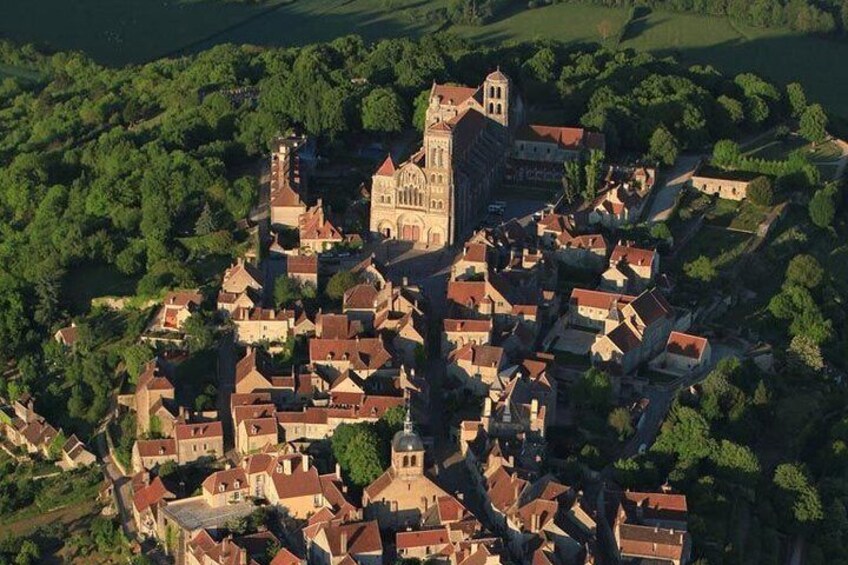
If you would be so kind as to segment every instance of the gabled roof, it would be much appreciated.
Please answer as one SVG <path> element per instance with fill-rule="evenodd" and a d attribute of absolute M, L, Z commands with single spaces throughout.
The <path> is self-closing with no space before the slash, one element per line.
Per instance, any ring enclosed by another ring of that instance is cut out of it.
<path fill-rule="evenodd" d="M 451 360 L 455 361 L 459 360 L 471 363 L 474 366 L 495 368 L 500 366 L 504 359 L 504 353 L 502 348 L 497 346 L 468 344 L 456 350 L 451 353 Z"/>
<path fill-rule="evenodd" d="M 313 274 L 317 275 L 318 271 L 318 258 L 314 255 L 286 255 L 286 272 L 289 274 Z"/>
<path fill-rule="evenodd" d="M 628 306 L 640 319 L 647 326 L 662 318 L 672 318 L 672 307 L 661 293 L 654 288 L 644 292 L 634 299 Z"/>
<path fill-rule="evenodd" d="M 443 319 L 443 325 L 444 331 L 449 333 L 462 332 L 491 332 L 493 327 L 493 322 L 489 319 Z"/>
<path fill-rule="evenodd" d="M 198 291 L 172 291 L 167 293 L 163 301 L 163 305 L 183 308 L 184 307 L 198 306 L 201 304 L 203 297 Z"/>
<path fill-rule="evenodd" d="M 247 478 L 244 469 L 240 467 L 233 467 L 235 468 L 218 471 L 213 473 L 203 481 L 202 485 L 205 492 L 212 494 L 231 492 L 242 489 L 248 488 Z"/>
<path fill-rule="evenodd" d="M 223 438 L 223 430 L 221 421 L 213 421 L 215 422 L 190 423 L 178 424 L 175 428 L 175 435 L 177 440 L 181 441 L 185 440 L 215 438 Z"/>
<path fill-rule="evenodd" d="M 391 361 L 391 356 L 385 348 L 380 338 L 330 339 L 320 339 L 314 338 L 309 341 L 310 362 L 319 365 L 328 361 L 349 361 L 352 369 L 379 369 Z"/>
<path fill-rule="evenodd" d="M 376 176 L 392 176 L 396 170 L 396 166 L 392 158 L 391 154 L 388 154 L 386 158 L 378 169 L 375 173 Z"/>
<path fill-rule="evenodd" d="M 579 288 L 573 288 L 569 302 L 571 307 L 587 307 L 591 308 L 609 310 L 615 307 L 620 307 L 634 300 L 637 297 L 617 293 L 591 290 Z"/>
<path fill-rule="evenodd" d="M 415 548 L 428 547 L 436 549 L 451 542 L 449 533 L 446 527 L 436 528 L 436 529 L 413 531 L 402 531 L 396 533 L 396 545 L 399 550 Z M 431 549 L 432 554 L 436 552 Z"/>
<path fill-rule="evenodd" d="M 617 245 L 614 249 L 610 258 L 610 264 L 616 264 L 623 261 L 632 266 L 640 266 L 651 267 L 654 260 L 657 255 L 657 251 L 622 245 Z"/>
<path fill-rule="evenodd" d="M 683 356 L 698 360 L 701 359 L 708 344 L 707 338 L 692 335 L 676 331 L 672 331 L 667 342 L 666 351 L 669 353 Z"/>
<path fill-rule="evenodd" d="M 641 337 L 632 330 L 629 324 L 621 323 L 605 335 L 622 353 L 627 353 L 641 346 Z"/>
<path fill-rule="evenodd" d="M 140 456 L 145 458 L 150 457 L 165 457 L 176 456 L 177 451 L 175 438 L 168 438 L 166 439 L 141 439 L 137 440 L 136 445 Z"/>
<path fill-rule="evenodd" d="M 133 493 L 133 504 L 138 512 L 142 512 L 155 505 L 167 498 L 173 498 L 176 496 L 167 489 L 159 477 L 157 477 L 148 485 L 144 486 Z"/>
<path fill-rule="evenodd" d="M 326 535 L 331 555 L 335 557 L 340 557 L 344 555 L 353 556 L 368 553 L 381 553 L 383 548 L 378 525 L 376 521 L 367 521 L 369 522 L 347 523 L 343 524 L 335 522 L 327 523 L 320 528 Z M 341 541 L 343 533 L 346 537 L 347 551 L 343 553 Z"/>
<path fill-rule="evenodd" d="M 516 136 L 516 140 L 540 143 L 553 143 L 562 148 L 571 150 L 590 149 L 596 149 L 603 150 L 605 146 L 605 140 L 603 134 L 588 132 L 582 128 L 539 125 L 528 125 L 520 130 Z"/>
<path fill-rule="evenodd" d="M 372 309 L 376 307 L 375 303 L 378 295 L 378 291 L 374 285 L 367 283 L 361 283 L 350 288 L 344 292 L 343 303 L 345 309 Z"/>
<path fill-rule="evenodd" d="M 451 105 L 458 106 L 476 94 L 480 88 L 476 87 L 469 87 L 434 83 L 430 95 L 430 99 L 436 97 L 440 97 L 440 104 L 445 105 Z"/>

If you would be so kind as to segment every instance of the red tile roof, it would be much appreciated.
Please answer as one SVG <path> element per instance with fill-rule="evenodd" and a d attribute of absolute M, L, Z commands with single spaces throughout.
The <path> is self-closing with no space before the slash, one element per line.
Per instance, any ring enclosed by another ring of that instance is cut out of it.
<path fill-rule="evenodd" d="M 499 367 L 504 358 L 503 349 L 499 347 L 487 345 L 479 345 L 469 344 L 452 352 L 451 356 L 453 360 L 460 360 L 468 362 L 477 367 L 490 367 L 492 368 Z"/>
<path fill-rule="evenodd" d="M 352 369 L 379 369 L 391 361 L 391 356 L 385 348 L 380 338 L 334 339 L 320 339 L 314 338 L 309 341 L 310 362 L 319 365 L 328 361 L 349 361 Z"/>
<path fill-rule="evenodd" d="M 169 438 L 167 439 L 153 439 L 145 440 L 143 439 L 137 440 L 137 449 L 141 457 L 157 457 L 176 456 L 177 451 L 175 438 Z"/>
<path fill-rule="evenodd" d="M 433 546 L 441 546 L 450 543 L 450 536 L 447 528 L 440 528 L 436 529 L 418 531 L 400 532 L 396 532 L 396 545 L 399 550 L 412 548 L 429 547 L 436 549 L 438 548 Z"/>
<path fill-rule="evenodd" d="M 702 358 L 708 342 L 705 338 L 675 331 L 670 334 L 667 344 L 666 349 L 668 353 L 689 357 L 698 360 Z"/>
<path fill-rule="evenodd" d="M 444 332 L 491 332 L 493 326 L 491 320 L 487 319 L 483 320 L 471 319 L 444 319 L 443 322 Z"/>
<path fill-rule="evenodd" d="M 614 306 L 621 306 L 635 300 L 636 297 L 623 294 L 577 288 L 573 288 L 570 298 L 570 305 L 573 307 L 587 307 L 591 308 L 609 310 Z"/>
<path fill-rule="evenodd" d="M 583 148 L 604 150 L 605 140 L 603 134 L 588 132 L 582 128 L 539 125 L 529 125 L 521 129 L 517 136 L 518 140 L 540 143 L 553 143 L 565 149 L 578 150 Z"/>
<path fill-rule="evenodd" d="M 620 540 L 619 544 L 622 556 L 668 560 L 680 562 L 683 555 L 687 534 L 683 531 L 628 524 L 622 524 L 619 528 Z"/>
<path fill-rule="evenodd" d="M 616 264 L 622 261 L 626 262 L 629 266 L 645 266 L 650 267 L 657 254 L 655 250 L 644 249 L 622 245 L 617 245 L 614 249 L 610 258 L 610 264 Z"/>
<path fill-rule="evenodd" d="M 172 498 L 175 496 L 167 490 L 159 477 L 156 477 L 149 485 L 141 487 L 133 495 L 133 504 L 138 512 L 142 512 L 158 503 L 166 498 Z"/>
<path fill-rule="evenodd" d="M 392 176 L 396 170 L 396 167 L 391 155 L 389 154 L 378 169 L 374 175 L 381 176 Z"/>
<path fill-rule="evenodd" d="M 236 490 L 247 489 L 248 485 L 247 478 L 244 469 L 240 467 L 233 468 L 214 472 L 202 482 L 204 491 L 213 494 L 232 492 Z"/>
<path fill-rule="evenodd" d="M 443 105 L 451 105 L 458 106 L 474 95 L 478 90 L 478 88 L 472 87 L 459 86 L 444 84 L 434 84 L 429 98 L 437 97 L 441 98 L 440 103 Z"/>
<path fill-rule="evenodd" d="M 363 283 L 353 286 L 344 292 L 343 304 L 345 309 L 374 309 L 376 306 L 375 302 L 378 295 L 378 290 L 371 284 L 367 283 Z"/>
<path fill-rule="evenodd" d="M 286 269 L 289 274 L 295 273 L 300 274 L 318 274 L 318 258 L 314 255 L 300 255 L 298 256 L 286 255 Z"/>
<path fill-rule="evenodd" d="M 216 421 L 212 422 L 178 424 L 175 428 L 175 435 L 178 440 L 202 439 L 211 438 L 223 438 L 223 430 L 221 421 Z"/>

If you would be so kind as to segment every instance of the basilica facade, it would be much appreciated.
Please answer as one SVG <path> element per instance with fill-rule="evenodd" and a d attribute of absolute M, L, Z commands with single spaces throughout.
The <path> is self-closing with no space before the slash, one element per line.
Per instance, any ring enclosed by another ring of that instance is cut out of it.
<path fill-rule="evenodd" d="M 490 199 L 491 191 L 501 180 L 514 131 L 523 121 L 523 104 L 506 75 L 498 70 L 488 75 L 481 86 L 471 87 L 434 84 L 431 89 L 425 121 L 423 146 L 405 162 L 397 165 L 389 155 L 373 177 L 371 199 L 370 232 L 383 238 L 401 240 L 431 247 L 451 245 L 462 238 L 470 229 L 477 216 Z"/>

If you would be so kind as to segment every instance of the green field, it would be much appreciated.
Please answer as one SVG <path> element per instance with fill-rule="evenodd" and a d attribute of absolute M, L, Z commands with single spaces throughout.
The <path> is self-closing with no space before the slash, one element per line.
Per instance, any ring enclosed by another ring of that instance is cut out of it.
<path fill-rule="evenodd" d="M 222 42 L 249 43 L 264 45 L 297 45 L 357 33 L 370 40 L 385 37 L 418 36 L 444 28 L 426 17 L 446 0 L 272 0 L 262 5 L 223 2 L 218 0 L 77 0 L 70 3 L 57 0 L 4 0 L 0 5 L 0 35 L 17 41 L 30 42 L 65 50 L 82 50 L 103 63 L 116 65 L 146 61 L 169 54 L 198 50 Z M 730 74 L 750 70 L 778 82 L 802 81 L 811 98 L 822 102 L 832 110 L 848 117 L 848 99 L 843 95 L 848 87 L 848 42 L 805 36 L 784 30 L 765 30 L 736 25 L 726 19 L 679 13 L 653 12 L 630 23 L 620 46 L 677 56 L 686 63 L 710 63 Z M 628 17 L 629 9 L 564 3 L 531 10 L 518 9 L 487 25 L 478 27 L 456 26 L 448 29 L 468 38 L 485 42 L 530 40 L 550 37 L 568 43 L 598 43 L 615 39 Z"/>

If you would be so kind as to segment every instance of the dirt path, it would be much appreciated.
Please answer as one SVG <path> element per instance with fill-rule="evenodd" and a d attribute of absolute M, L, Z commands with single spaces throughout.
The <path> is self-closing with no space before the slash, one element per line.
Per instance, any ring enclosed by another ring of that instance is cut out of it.
<path fill-rule="evenodd" d="M 671 217 L 679 193 L 693 174 L 702 156 L 681 156 L 671 169 L 664 173 L 666 180 L 664 184 L 657 189 L 647 219 L 650 223 L 666 221 Z"/>

